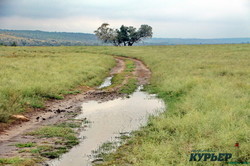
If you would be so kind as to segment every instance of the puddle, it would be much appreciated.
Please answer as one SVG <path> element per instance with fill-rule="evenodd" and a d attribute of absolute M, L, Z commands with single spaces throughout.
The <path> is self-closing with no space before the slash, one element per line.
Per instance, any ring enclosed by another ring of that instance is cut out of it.
<path fill-rule="evenodd" d="M 99 103 L 96 101 L 90 101 L 82 104 L 82 113 L 75 119 L 80 119 L 87 118 L 91 122 L 85 131 L 80 132 L 80 138 L 84 138 L 79 145 L 73 148 L 67 153 L 63 155 L 58 159 L 50 161 L 48 164 L 50 166 L 91 166 L 91 162 L 93 159 L 92 155 L 92 151 L 97 150 L 99 146 L 108 141 L 112 141 L 116 140 L 120 133 L 127 133 L 132 131 L 137 130 L 142 126 L 146 124 L 149 115 L 156 114 L 164 110 L 165 106 L 162 100 L 158 99 L 153 95 L 150 95 L 145 92 L 140 91 L 140 87 L 128 98 L 121 98 L 101 103 Z"/>
<path fill-rule="evenodd" d="M 110 86 L 112 84 L 111 79 L 112 81 L 113 76 L 109 76 L 111 77 L 107 77 L 104 81 L 98 88 L 99 89 Z"/>

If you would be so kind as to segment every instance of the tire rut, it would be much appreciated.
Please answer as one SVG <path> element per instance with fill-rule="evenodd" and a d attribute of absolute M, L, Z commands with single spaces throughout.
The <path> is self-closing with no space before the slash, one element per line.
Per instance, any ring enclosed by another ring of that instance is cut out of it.
<path fill-rule="evenodd" d="M 62 122 L 66 121 L 67 119 L 74 118 L 75 115 L 81 111 L 81 102 L 91 100 L 103 101 L 112 100 L 116 98 L 123 96 L 117 92 L 118 88 L 114 87 L 113 90 L 109 91 L 100 90 L 87 87 L 88 90 L 82 93 L 74 95 L 66 95 L 63 100 L 53 100 L 47 101 L 45 109 L 37 109 L 28 117 L 30 121 L 19 123 L 21 124 L 11 126 L 10 128 L 1 133 L 0 138 L 0 157 L 11 157 L 23 155 L 23 154 L 18 153 L 18 149 L 13 145 L 18 143 L 33 142 L 41 142 L 41 140 L 37 138 L 30 136 L 25 135 L 25 133 L 32 131 L 42 126 L 51 125 Z M 110 70 L 110 75 L 121 73 L 125 68 L 125 64 L 124 60 L 127 59 L 133 60 L 136 66 L 135 71 L 132 73 L 137 77 L 139 85 L 144 85 L 148 83 L 150 78 L 151 74 L 150 70 L 146 67 L 142 61 L 136 59 L 124 57 L 119 57 L 115 56 L 116 63 L 115 67 Z"/>

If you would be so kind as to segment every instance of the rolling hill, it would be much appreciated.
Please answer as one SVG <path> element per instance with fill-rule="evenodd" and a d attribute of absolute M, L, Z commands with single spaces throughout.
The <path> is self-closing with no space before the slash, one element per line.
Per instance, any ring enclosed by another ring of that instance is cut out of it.
<path fill-rule="evenodd" d="M 6 30 L 0 29 L 0 45 L 7 45 L 30 46 L 62 46 L 60 45 L 67 46 L 88 46 L 107 45 L 98 40 L 94 34 L 86 33 L 79 33 L 57 32 L 50 32 L 35 30 L 36 31 L 30 30 Z M 250 43 L 250 38 L 223 38 L 209 39 L 187 38 L 151 38 L 136 44 L 137 45 L 179 45 L 202 44 L 235 44 Z"/>

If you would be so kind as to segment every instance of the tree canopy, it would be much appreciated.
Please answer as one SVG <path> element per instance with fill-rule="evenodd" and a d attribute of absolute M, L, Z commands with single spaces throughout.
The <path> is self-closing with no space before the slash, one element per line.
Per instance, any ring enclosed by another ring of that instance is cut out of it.
<path fill-rule="evenodd" d="M 111 43 L 116 46 L 120 46 L 122 45 L 127 46 L 131 46 L 135 43 L 147 38 L 151 38 L 153 33 L 152 32 L 152 27 L 148 25 L 141 25 L 139 29 L 137 30 L 135 27 L 131 26 L 128 27 L 123 25 L 118 29 L 114 29 L 107 27 L 110 25 L 107 23 L 103 23 L 95 32 L 94 30 L 95 35 L 101 40 L 105 43 Z"/>

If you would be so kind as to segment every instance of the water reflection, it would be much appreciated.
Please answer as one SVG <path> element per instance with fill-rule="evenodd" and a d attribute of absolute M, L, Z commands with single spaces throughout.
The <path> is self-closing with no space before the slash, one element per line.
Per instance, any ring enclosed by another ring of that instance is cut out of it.
<path fill-rule="evenodd" d="M 144 92 L 140 91 L 140 88 L 135 92 L 128 98 L 123 99 L 121 98 L 110 101 L 99 103 L 96 101 L 90 101 L 82 104 L 82 113 L 76 118 L 79 119 L 87 118 L 90 122 L 90 127 L 80 133 L 80 137 L 85 139 L 77 146 L 73 148 L 69 152 L 65 154 L 59 159 L 54 160 L 49 163 L 49 165 L 54 166 L 87 166 L 91 165 L 91 152 L 97 149 L 103 143 L 109 141 L 115 140 L 119 133 L 125 133 L 133 131 L 138 129 L 142 126 L 146 124 L 147 118 L 151 115 L 164 110 L 164 104 L 162 100 L 158 99 L 153 95 L 150 95 Z"/>
<path fill-rule="evenodd" d="M 112 84 L 111 79 L 112 81 L 113 76 L 109 76 L 111 77 L 107 77 L 104 81 L 98 88 L 99 89 L 110 86 Z"/>

